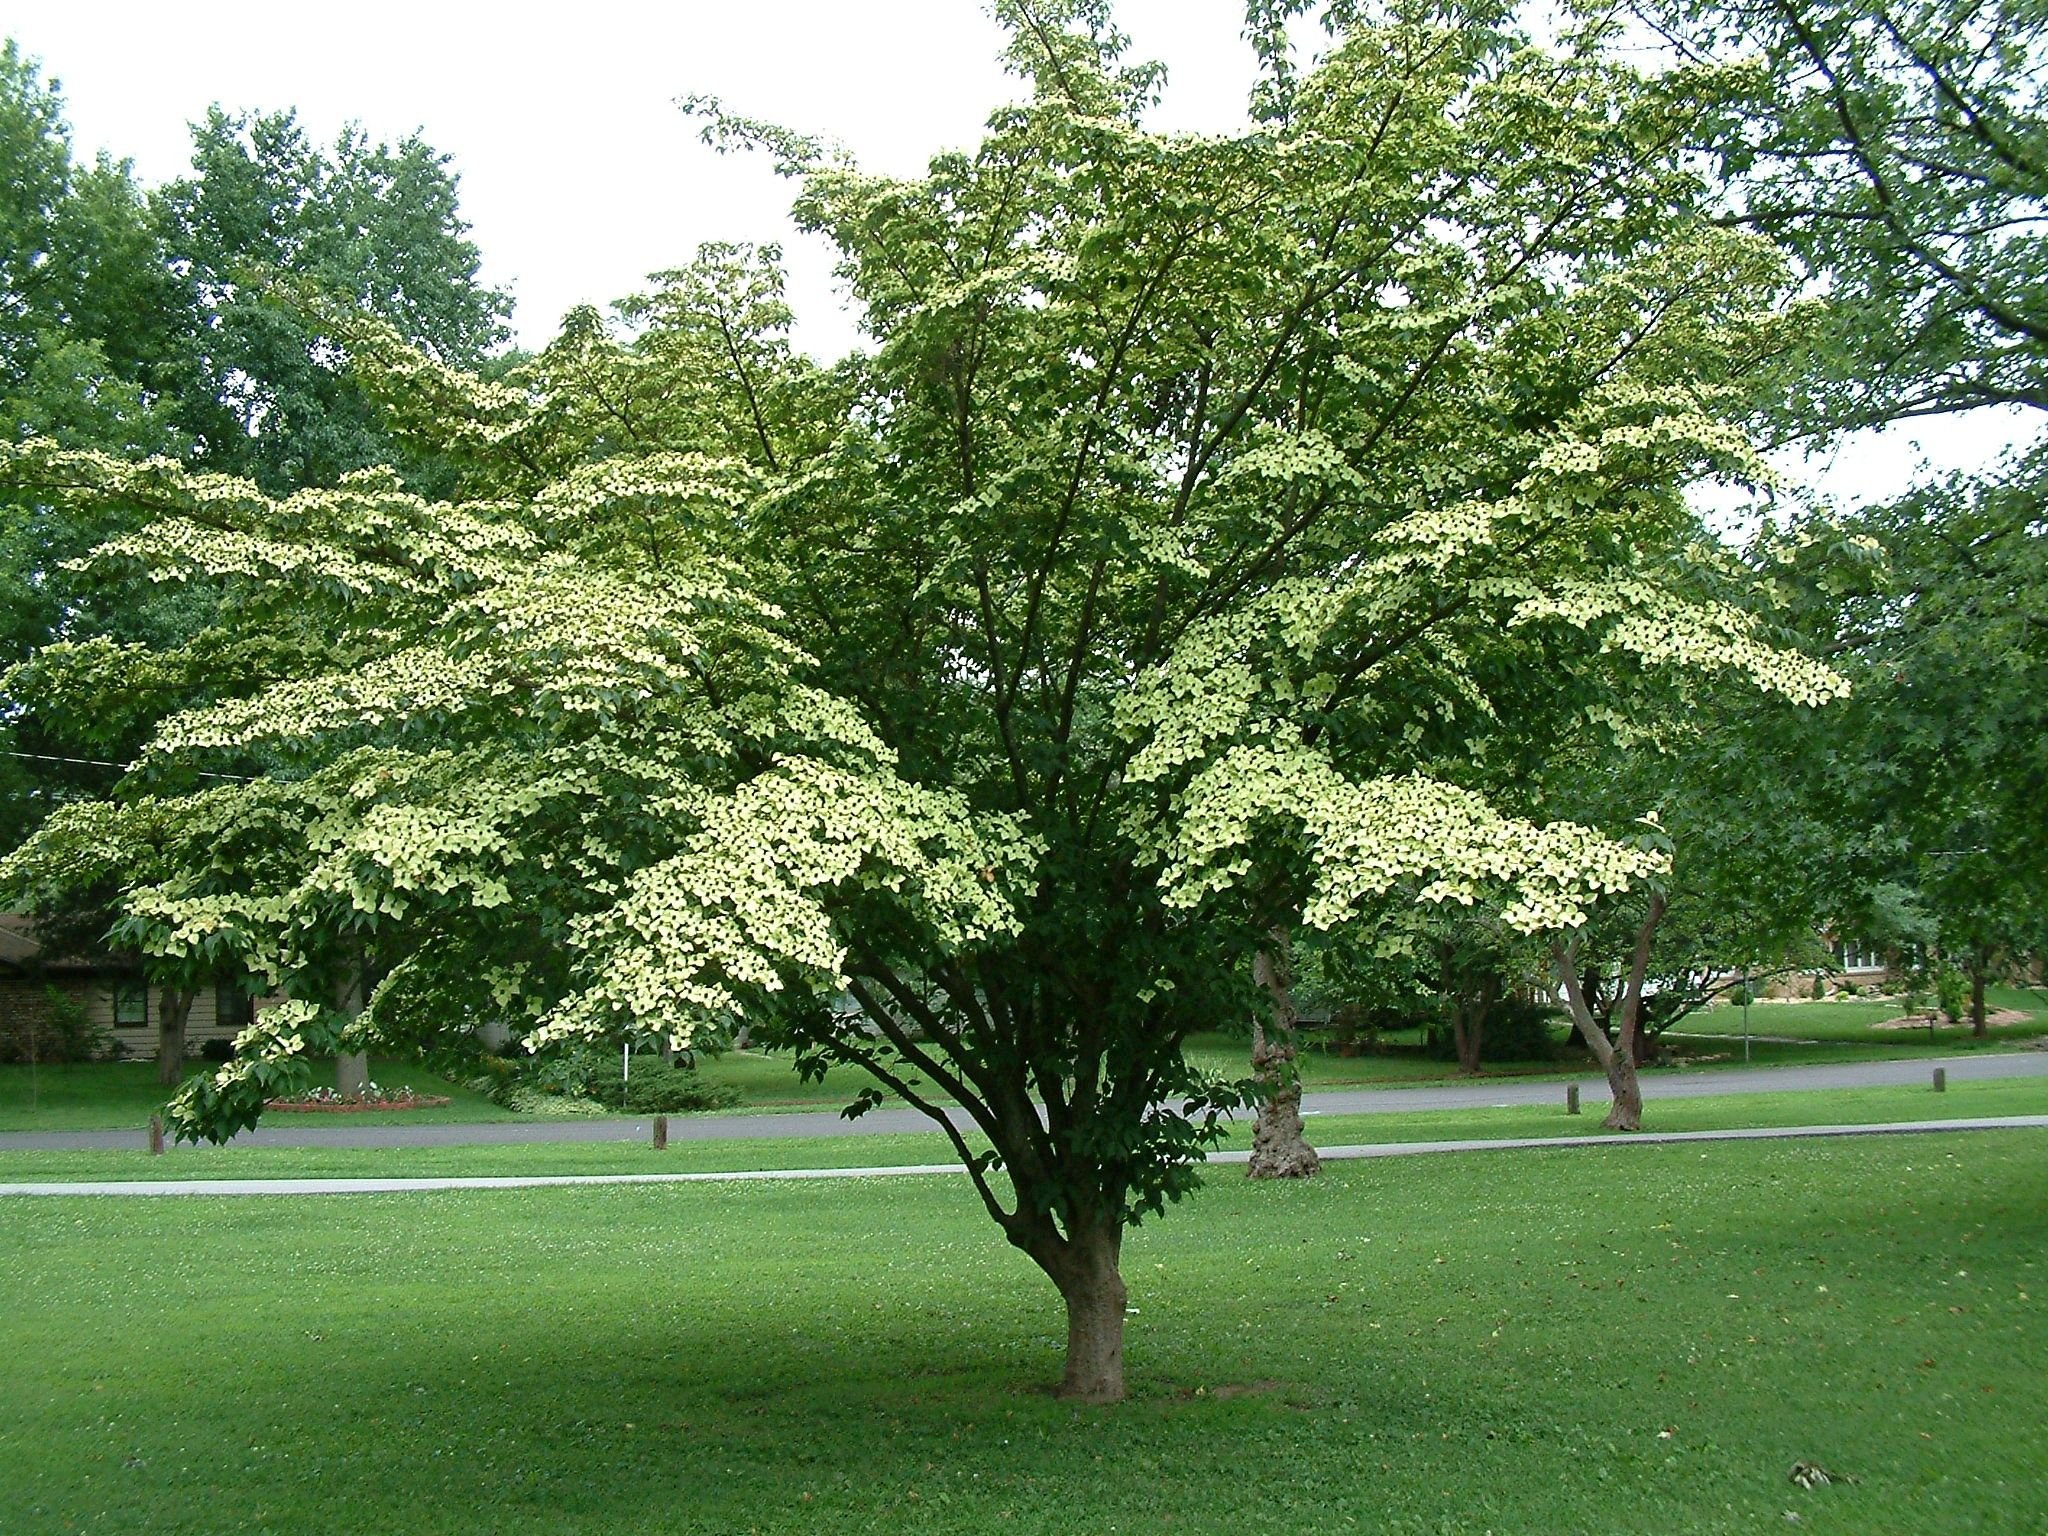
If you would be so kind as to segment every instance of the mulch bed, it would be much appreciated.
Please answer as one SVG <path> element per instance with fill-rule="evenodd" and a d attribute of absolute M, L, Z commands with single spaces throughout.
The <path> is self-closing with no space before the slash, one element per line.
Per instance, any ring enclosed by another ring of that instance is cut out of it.
<path fill-rule="evenodd" d="M 266 1101 L 266 1109 L 272 1111 L 343 1114 L 376 1111 L 401 1111 L 445 1107 L 452 1101 L 446 1096 L 415 1096 L 407 1099 L 376 1100 L 364 1099 L 332 1100 L 306 1100 L 276 1099 Z"/>
<path fill-rule="evenodd" d="M 1872 1024 L 1871 1029 L 1883 1031 L 1918 1029 L 1923 1030 L 1929 1029 L 1930 1017 L 1926 1012 L 1897 1018 Z M 2001 1010 L 1987 1013 L 1986 1028 L 1995 1029 L 2031 1021 L 2031 1015 L 2021 1010 Z"/>

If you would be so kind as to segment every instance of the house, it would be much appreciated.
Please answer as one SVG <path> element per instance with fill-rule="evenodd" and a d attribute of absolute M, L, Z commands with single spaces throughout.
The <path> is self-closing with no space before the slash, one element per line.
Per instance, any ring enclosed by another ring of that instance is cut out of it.
<path fill-rule="evenodd" d="M 147 1057 L 155 1055 L 164 1005 L 162 989 L 150 987 L 137 960 L 107 952 L 49 953 L 38 940 L 31 920 L 19 914 L 0 913 L 0 1061 L 27 1059 L 31 1049 L 46 1060 L 83 1048 L 89 1054 Z M 192 1000 L 186 1021 L 186 1042 L 190 1052 L 212 1039 L 232 1040 L 253 1018 L 255 1000 L 234 984 L 203 988 Z"/>

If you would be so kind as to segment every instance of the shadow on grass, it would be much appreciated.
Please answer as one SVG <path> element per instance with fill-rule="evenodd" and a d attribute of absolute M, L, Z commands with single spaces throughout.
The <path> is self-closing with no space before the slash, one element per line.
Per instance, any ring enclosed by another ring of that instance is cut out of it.
<path fill-rule="evenodd" d="M 159 1531 L 571 1532 L 920 1531 L 1754 1529 L 1792 1506 L 1784 1469 L 1804 1457 L 1864 1478 L 1814 1504 L 1862 1531 L 1992 1528 L 2039 1455 L 2014 1429 L 2040 1407 L 2037 1314 L 2016 1298 L 2048 1237 L 2039 1136 L 1988 1132 L 1965 1147 L 1918 1137 L 1883 1146 L 1644 1148 L 1627 1164 L 1565 1151 L 1336 1168 L 1312 1184 L 1276 1188 L 1228 1179 L 1128 1244 L 1130 1404 L 1078 1410 L 1037 1391 L 1057 1374 L 1063 1329 L 1053 1289 L 991 1231 L 966 1190 L 940 1183 L 441 1194 L 327 1202 L 48 1202 L 11 1212 L 0 1343 L 12 1365 L 0 1476 L 31 1532 L 77 1520 Z"/>

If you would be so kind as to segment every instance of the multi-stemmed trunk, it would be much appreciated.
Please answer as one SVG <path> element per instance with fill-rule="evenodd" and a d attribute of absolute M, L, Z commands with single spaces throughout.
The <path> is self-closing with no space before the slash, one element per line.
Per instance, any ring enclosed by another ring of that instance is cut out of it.
<path fill-rule="evenodd" d="M 1312 1176 L 1319 1170 L 1320 1158 L 1306 1138 L 1300 1111 L 1302 1094 L 1297 1058 L 1297 1015 L 1292 997 L 1291 935 L 1285 926 L 1275 926 L 1255 960 L 1255 975 L 1270 997 L 1272 1028 L 1270 1037 L 1261 1021 L 1254 1020 L 1252 1067 L 1262 1087 L 1248 1172 L 1252 1178 L 1291 1178 Z"/>
<path fill-rule="evenodd" d="M 157 1062 L 160 1086 L 176 1086 L 183 1078 L 186 1055 L 186 1034 L 188 1017 L 194 994 L 190 989 L 166 987 L 162 991 L 158 1016 L 157 1045 Z"/>
<path fill-rule="evenodd" d="M 1638 930 L 1617 1011 L 1620 1019 L 1619 1039 L 1611 1041 L 1592 1013 L 1577 971 L 1577 943 L 1557 942 L 1553 949 L 1554 965 L 1576 1028 L 1607 1076 L 1612 1099 L 1611 1110 L 1603 1122 L 1606 1129 L 1640 1131 L 1643 1105 L 1637 1062 L 1643 1011 L 1643 993 L 1652 943 L 1667 904 L 1661 894 L 1652 894 L 1645 919 Z"/>
<path fill-rule="evenodd" d="M 1448 943 L 1439 950 L 1440 974 L 1440 993 L 1449 1011 L 1453 1040 L 1461 1075 L 1477 1075 L 1481 1068 L 1485 1024 L 1499 996 L 1499 977 L 1490 971 L 1482 977 L 1476 995 L 1467 991 L 1454 963 L 1454 951 Z"/>

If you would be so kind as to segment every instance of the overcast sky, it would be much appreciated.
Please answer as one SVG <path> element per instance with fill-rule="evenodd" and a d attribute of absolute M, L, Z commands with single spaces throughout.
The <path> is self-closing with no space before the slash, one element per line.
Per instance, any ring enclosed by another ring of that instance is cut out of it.
<path fill-rule="evenodd" d="M 791 232 L 784 212 L 790 190 L 756 157 L 721 158 L 702 148 L 674 101 L 685 93 L 714 93 L 740 112 L 840 140 L 871 170 L 913 174 L 933 151 L 972 144 L 984 118 L 1013 88 L 996 63 L 1002 39 L 977 0 L 782 0 L 753 4 L 676 0 L 666 6 L 595 0 L 533 8 L 358 0 L 348 5 L 206 4 L 202 26 L 192 7 L 118 0 L 0 0 L 0 27 L 60 81 L 81 157 L 103 148 L 132 160 L 143 182 L 163 182 L 187 169 L 190 123 L 215 102 L 230 110 L 296 108 L 312 136 L 328 142 L 351 120 L 387 142 L 415 131 L 452 159 L 486 281 L 514 292 L 519 340 L 541 345 L 570 305 L 611 300 L 640 287 L 649 272 L 686 261 L 703 240 L 783 240 L 788 252 L 799 345 L 823 357 L 843 352 L 856 335 L 831 281 L 829 253 Z M 1220 132 L 1241 125 L 1254 61 L 1237 33 L 1243 0 L 1120 0 L 1119 16 L 1143 55 L 1166 60 L 1171 74 L 1156 126 Z M 1857 444 L 1811 470 L 1841 497 L 1882 495 L 1901 486 L 1922 452 L 1942 469 L 1983 464 L 2009 440 L 2013 428 L 1992 418 Z"/>

